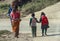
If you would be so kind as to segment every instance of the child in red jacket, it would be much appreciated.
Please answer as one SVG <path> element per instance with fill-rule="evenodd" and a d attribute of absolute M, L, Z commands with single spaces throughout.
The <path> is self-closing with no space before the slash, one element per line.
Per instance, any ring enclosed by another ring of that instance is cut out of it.
<path fill-rule="evenodd" d="M 44 11 L 43 13 L 42 11 L 40 20 L 41 24 L 42 34 L 43 37 L 44 35 L 44 29 L 45 31 L 45 35 L 47 35 L 47 29 L 49 26 L 48 18 L 46 17 Z"/>

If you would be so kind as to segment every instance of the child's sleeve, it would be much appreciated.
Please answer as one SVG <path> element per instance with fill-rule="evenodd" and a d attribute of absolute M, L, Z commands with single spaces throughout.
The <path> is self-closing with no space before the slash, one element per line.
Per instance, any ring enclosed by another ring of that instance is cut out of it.
<path fill-rule="evenodd" d="M 10 8 L 9 6 L 8 15 L 9 17 L 10 15 L 10 14 L 12 10 L 11 6 Z"/>
<path fill-rule="evenodd" d="M 36 19 L 38 18 L 35 18 L 37 23 L 38 23 L 40 22 Z"/>
<path fill-rule="evenodd" d="M 29 26 L 30 25 L 31 27 L 32 18 L 30 18 Z"/>
<path fill-rule="evenodd" d="M 10 7 L 8 11 L 8 16 L 10 16 Z"/>
<path fill-rule="evenodd" d="M 40 18 L 39 21 L 40 23 L 42 20 L 42 18 Z"/>

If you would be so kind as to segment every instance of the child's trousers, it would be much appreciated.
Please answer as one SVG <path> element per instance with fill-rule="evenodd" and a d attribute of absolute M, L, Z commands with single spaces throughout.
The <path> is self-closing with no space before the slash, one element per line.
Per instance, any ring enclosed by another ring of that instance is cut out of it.
<path fill-rule="evenodd" d="M 36 37 L 36 26 L 32 26 L 32 36 L 35 37 Z"/>

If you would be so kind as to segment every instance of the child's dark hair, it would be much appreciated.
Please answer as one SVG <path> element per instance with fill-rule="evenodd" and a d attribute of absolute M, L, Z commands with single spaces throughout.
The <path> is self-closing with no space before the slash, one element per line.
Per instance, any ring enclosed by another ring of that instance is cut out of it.
<path fill-rule="evenodd" d="M 34 17 L 35 15 L 33 12 L 31 16 Z"/>
<path fill-rule="evenodd" d="M 45 17 L 45 13 L 43 12 L 41 12 L 41 16 L 44 15 Z"/>

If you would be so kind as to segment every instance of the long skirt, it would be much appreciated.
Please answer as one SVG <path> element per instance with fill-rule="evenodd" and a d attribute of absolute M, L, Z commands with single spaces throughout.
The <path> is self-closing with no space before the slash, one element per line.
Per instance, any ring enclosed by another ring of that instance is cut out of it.
<path fill-rule="evenodd" d="M 19 25 L 20 21 L 12 21 L 12 31 L 18 34 L 19 34 Z"/>

